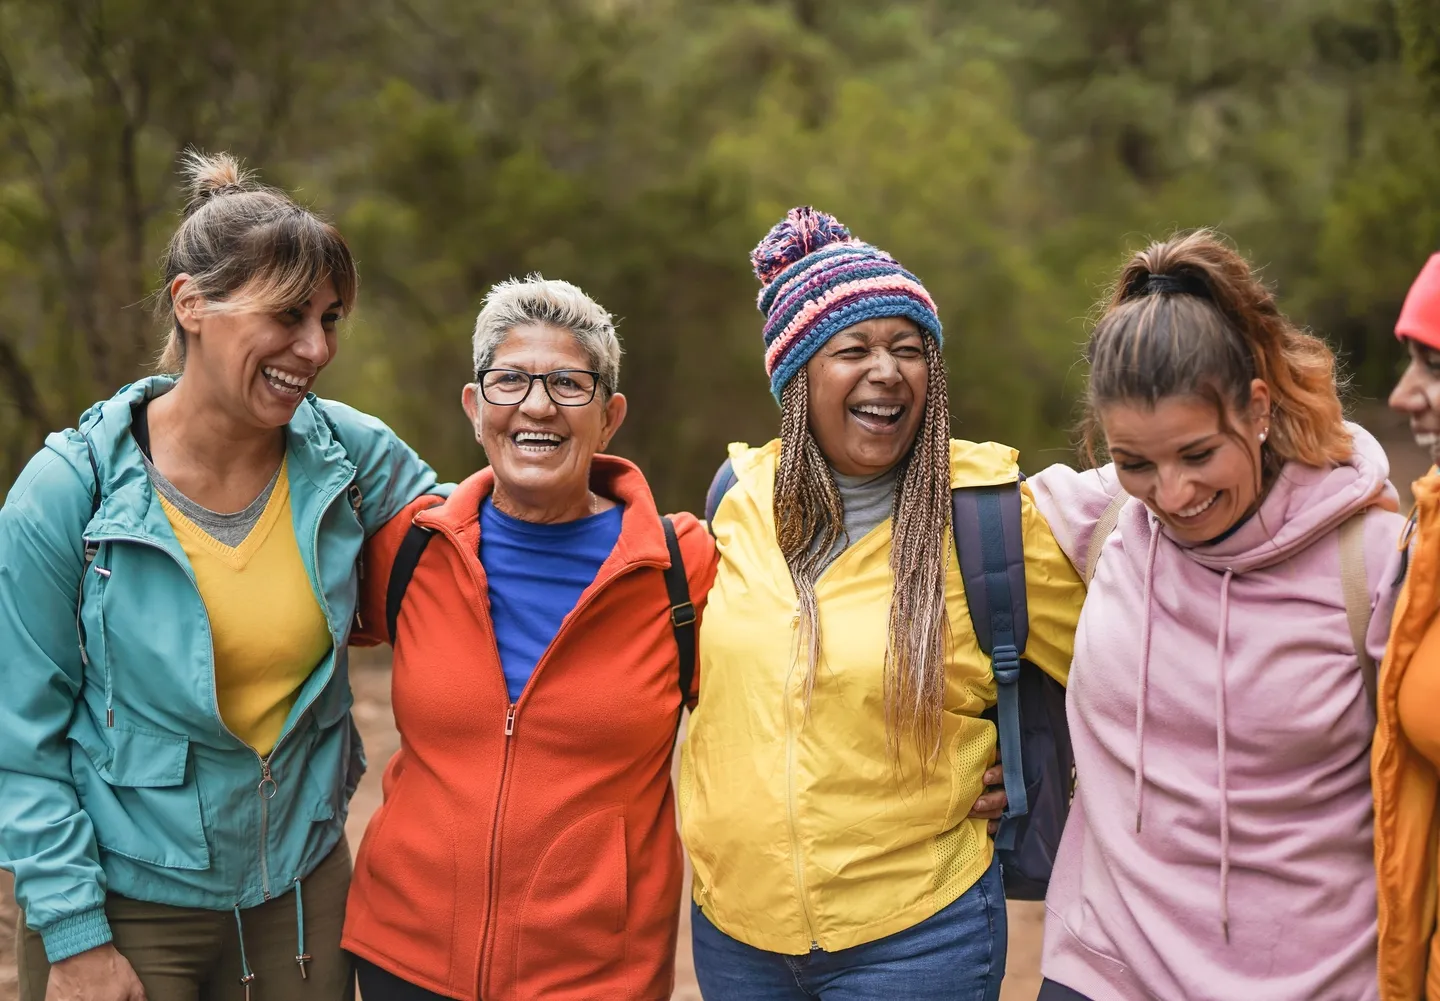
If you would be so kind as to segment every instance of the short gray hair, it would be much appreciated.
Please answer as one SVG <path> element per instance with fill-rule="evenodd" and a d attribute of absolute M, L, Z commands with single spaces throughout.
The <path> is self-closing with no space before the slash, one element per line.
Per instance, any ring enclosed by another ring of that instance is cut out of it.
<path fill-rule="evenodd" d="M 600 374 L 600 381 L 607 392 L 617 391 L 622 349 L 610 314 L 575 285 L 561 280 L 546 279 L 536 272 L 523 279 L 510 279 L 493 285 L 477 318 L 473 339 L 473 360 L 476 373 L 491 366 L 497 351 L 513 328 L 529 323 L 547 324 L 569 331 L 588 356 L 592 368 Z"/>

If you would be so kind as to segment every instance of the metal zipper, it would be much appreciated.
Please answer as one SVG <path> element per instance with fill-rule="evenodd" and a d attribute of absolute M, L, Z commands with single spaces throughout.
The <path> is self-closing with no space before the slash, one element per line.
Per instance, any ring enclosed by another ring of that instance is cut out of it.
<path fill-rule="evenodd" d="M 795 738 L 792 723 L 792 701 L 787 680 L 784 695 L 786 739 L 787 743 L 786 777 L 787 781 L 787 817 L 797 893 L 802 915 L 812 951 L 820 949 L 809 909 L 796 823 L 794 779 Z M 801 617 L 798 612 L 792 618 L 792 628 L 799 630 Z"/>
<path fill-rule="evenodd" d="M 265 849 L 268 843 L 268 803 L 278 793 L 278 784 L 272 776 L 268 757 L 262 757 L 261 762 L 261 779 L 257 787 L 260 800 L 261 821 L 260 826 L 260 850 L 259 855 L 262 883 L 262 891 L 266 900 L 270 900 L 268 862 Z"/>
<path fill-rule="evenodd" d="M 355 563 L 358 581 L 363 584 L 365 576 L 363 528 L 364 523 L 361 517 L 361 509 L 363 501 L 363 495 L 359 487 L 352 478 L 346 490 L 347 496 L 356 519 L 362 530 L 362 543 L 357 555 Z M 356 600 L 355 620 L 357 627 L 364 629 L 364 624 L 360 609 L 361 602 Z M 316 560 L 318 565 L 318 521 L 317 524 L 317 537 Z"/>
<path fill-rule="evenodd" d="M 481 982 L 487 981 L 489 968 L 488 957 L 491 951 L 491 932 L 494 925 L 493 916 L 498 905 L 499 891 L 499 879 L 497 857 L 506 783 L 508 775 L 518 703 L 513 703 L 508 706 L 504 727 L 505 749 L 492 820 L 487 872 L 490 881 L 485 919 L 481 940 Z"/>
<path fill-rule="evenodd" d="M 619 578 L 637 569 L 663 567 L 661 562 L 652 560 L 632 563 L 612 574 L 578 603 L 564 621 L 546 652 L 536 664 L 519 699 L 508 704 L 504 727 L 505 751 L 500 779 L 496 791 L 495 810 L 493 815 L 487 872 L 490 882 L 487 906 L 480 942 L 478 995 L 484 996 L 489 967 L 488 958 L 492 951 L 491 933 L 495 926 L 493 915 L 497 907 L 498 887 L 498 851 L 500 826 L 503 818 L 506 786 L 519 707 L 549 659 L 549 650 L 553 649 L 582 611 Z M 477 573 L 478 555 L 472 556 L 469 548 L 449 526 L 435 525 L 437 531 L 456 547 L 477 594 L 484 600 L 488 593 Z M 489 638 L 496 665 L 500 665 L 498 646 L 490 629 Z M 502 669 L 499 680 L 508 700 L 508 691 Z"/>

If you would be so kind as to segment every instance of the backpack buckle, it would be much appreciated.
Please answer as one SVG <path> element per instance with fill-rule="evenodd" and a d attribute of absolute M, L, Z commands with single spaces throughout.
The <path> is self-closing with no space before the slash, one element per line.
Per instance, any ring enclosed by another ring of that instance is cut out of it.
<path fill-rule="evenodd" d="M 670 606 L 670 619 L 673 626 L 678 627 L 693 625 L 697 620 L 696 612 L 692 602 L 687 601 L 679 605 Z"/>
<path fill-rule="evenodd" d="M 996 645 L 992 652 L 992 670 L 998 684 L 1007 685 L 1014 684 L 1018 681 L 1020 666 L 1020 654 L 1013 644 Z"/>

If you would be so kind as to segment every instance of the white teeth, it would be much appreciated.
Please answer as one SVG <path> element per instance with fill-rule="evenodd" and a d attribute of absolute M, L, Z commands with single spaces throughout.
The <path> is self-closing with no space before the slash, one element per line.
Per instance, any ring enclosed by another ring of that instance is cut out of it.
<path fill-rule="evenodd" d="M 1219 493 L 1217 492 L 1204 502 L 1187 509 L 1178 512 L 1178 516 L 1182 518 L 1193 518 L 1203 513 L 1211 507 L 1218 499 Z"/>
<path fill-rule="evenodd" d="M 521 450 L 538 454 L 547 453 L 556 449 L 562 442 L 561 436 L 555 433 L 530 430 L 517 432 L 513 436 L 513 441 Z"/>
<path fill-rule="evenodd" d="M 862 404 L 853 408 L 856 412 L 871 414 L 883 417 L 890 417 L 897 416 L 902 411 L 903 407 L 899 405 L 884 405 Z"/>
<path fill-rule="evenodd" d="M 1423 448 L 1434 448 L 1440 441 L 1440 434 L 1432 432 L 1416 432 L 1412 435 L 1417 445 Z"/>
<path fill-rule="evenodd" d="M 263 374 L 269 379 L 287 386 L 299 389 L 305 387 L 310 380 L 306 377 L 298 376 L 273 367 L 266 366 L 262 370 Z"/>

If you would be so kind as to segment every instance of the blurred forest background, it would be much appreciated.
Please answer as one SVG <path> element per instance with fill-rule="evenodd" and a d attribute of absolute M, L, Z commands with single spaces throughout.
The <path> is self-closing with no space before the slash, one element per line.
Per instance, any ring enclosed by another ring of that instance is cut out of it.
<path fill-rule="evenodd" d="M 159 254 L 178 217 L 176 153 L 187 145 L 232 151 L 341 225 L 362 264 L 362 300 L 319 390 L 386 418 L 449 478 L 469 473 L 482 461 L 458 406 L 474 313 L 491 282 L 535 270 L 578 283 L 614 312 L 628 352 L 621 380 L 633 410 L 616 450 L 643 463 L 665 508 L 694 507 L 728 440 L 772 437 L 778 414 L 766 391 L 748 250 L 790 204 L 820 205 L 918 272 L 942 306 L 957 434 L 1014 443 L 1031 469 L 1066 456 L 1087 315 L 1128 250 L 1182 226 L 1218 225 L 1264 268 L 1288 309 L 1346 353 L 1361 395 L 1383 395 L 1399 358 L 1390 330 L 1408 284 L 1440 238 L 1440 0 L 524 0 L 0 0 L 0 485 L 8 485 L 48 430 L 72 424 L 83 408 L 149 368 L 163 331 L 148 309 Z"/>

